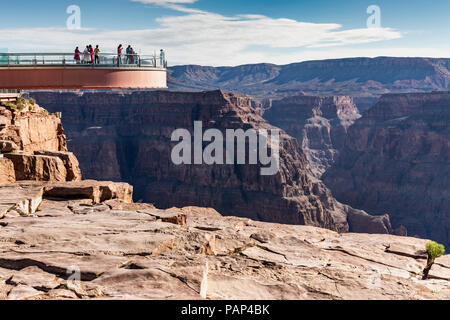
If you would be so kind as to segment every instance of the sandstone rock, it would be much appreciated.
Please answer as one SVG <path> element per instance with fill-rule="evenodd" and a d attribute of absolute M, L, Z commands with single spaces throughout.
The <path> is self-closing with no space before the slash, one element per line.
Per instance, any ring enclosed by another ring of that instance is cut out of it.
<path fill-rule="evenodd" d="M 186 225 L 186 215 L 181 213 L 173 212 L 165 212 L 157 210 L 143 210 L 145 211 L 140 211 L 138 212 L 144 213 L 150 215 L 163 222 L 171 223 L 181 225 L 183 226 Z"/>
<path fill-rule="evenodd" d="M 16 146 L 12 145 L 12 147 L 23 151 L 29 153 L 39 150 L 62 151 L 67 151 L 66 140 L 60 119 L 55 115 L 48 114 L 45 110 L 36 105 L 32 111 L 27 110 L 23 111 L 14 110 L 8 107 L 0 106 L 0 124 L 3 124 L 3 129 L 0 133 L 0 140 L 5 140 L 14 142 Z"/>
<path fill-rule="evenodd" d="M 13 141 L 1 140 L 0 141 L 0 153 L 8 153 L 17 150 L 19 150 L 19 148 Z"/>
<path fill-rule="evenodd" d="M 377 215 L 389 213 L 394 230 L 404 225 L 408 235 L 426 238 L 431 238 L 448 246 L 450 242 L 450 195 L 450 160 L 450 92 L 445 92 L 386 95 L 374 106 L 370 109 L 349 129 L 346 144 L 337 163 L 324 175 L 324 180 L 338 200 Z"/>
<path fill-rule="evenodd" d="M 60 158 L 63 162 L 65 166 L 67 173 L 66 181 L 81 181 L 82 177 L 81 171 L 79 168 L 79 164 L 77 158 L 71 152 L 55 151 L 44 151 L 40 150 L 34 152 L 35 155 L 39 155 L 55 157 Z"/>
<path fill-rule="evenodd" d="M 60 284 L 55 276 L 49 273 L 43 271 L 34 265 L 29 267 L 25 268 L 14 274 L 14 276 L 9 279 L 8 283 L 15 286 L 23 285 L 37 289 L 41 291 L 48 291 L 55 288 L 59 286 Z"/>
<path fill-rule="evenodd" d="M 11 172 L 11 163 L 0 157 L 0 183 L 18 180 L 55 181 L 77 181 L 81 180 L 81 174 L 76 157 L 72 154 L 67 152 L 66 140 L 59 117 L 55 115 L 51 115 L 45 110 L 34 104 L 32 111 L 27 109 L 23 111 L 4 106 L 0 106 L 0 154 L 5 153 L 4 157 L 12 161 L 14 169 L 14 176 Z"/>
<path fill-rule="evenodd" d="M 28 300 L 40 295 L 43 292 L 41 292 L 37 290 L 32 287 L 24 285 L 18 285 L 11 290 L 8 295 L 8 300 Z"/>
<path fill-rule="evenodd" d="M 142 203 L 134 203 L 120 199 L 110 199 L 112 200 L 107 200 L 103 202 L 106 205 L 112 210 L 142 210 L 155 209 L 155 208 L 152 204 Z"/>
<path fill-rule="evenodd" d="M 66 289 L 55 289 L 48 292 L 48 298 L 52 299 L 52 300 L 56 299 L 60 300 L 77 299 L 78 299 L 78 297 L 76 293 L 74 291 Z"/>
<path fill-rule="evenodd" d="M 271 108 L 264 113 L 264 118 L 274 125 L 286 131 L 288 134 L 297 139 L 308 160 L 311 172 L 315 177 L 320 178 L 325 171 L 332 165 L 337 158 L 339 153 L 339 149 L 343 147 L 345 140 L 348 127 L 353 124 L 355 120 L 361 117 L 356 106 L 351 97 L 345 96 L 319 97 L 309 96 L 298 96 L 281 99 L 283 100 L 273 101 Z"/>
<path fill-rule="evenodd" d="M 82 180 L 84 181 L 63 183 L 47 184 L 45 187 L 45 193 L 47 197 L 70 199 L 91 199 L 95 203 L 100 203 L 112 199 L 119 199 L 128 203 L 132 202 L 133 187 L 126 183 L 105 182 L 90 180 Z"/>
<path fill-rule="evenodd" d="M 43 191 L 43 187 L 38 185 L 33 185 L 7 184 L 0 184 L 0 218 L 4 216 L 9 210 L 13 210 L 22 214 L 26 215 L 35 213 L 40 204 L 42 200 Z"/>
<path fill-rule="evenodd" d="M 131 210 L 125 211 L 110 210 L 87 216 L 71 214 L 45 216 L 45 212 L 51 209 L 51 202 L 42 209 L 41 217 L 29 217 L 7 218 L 0 234 L 0 282 L 9 279 L 4 285 L 10 299 L 201 299 L 200 289 L 202 285 L 207 299 L 294 299 L 450 299 L 450 255 L 438 258 L 431 271 L 429 280 L 423 281 L 418 279 L 426 262 L 424 251 L 426 240 L 388 235 L 340 234 L 329 230 L 308 226 L 283 225 L 253 221 L 246 218 L 224 217 L 212 214 L 205 208 L 181 208 L 176 211 L 193 212 L 187 218 L 187 227 L 158 221 L 151 215 Z M 66 279 L 75 269 L 80 271 L 81 283 L 71 283 Z M 256 234 L 270 234 L 263 244 L 249 237 Z M 206 254 L 198 249 L 206 243 L 210 243 L 211 254 Z M 73 202 L 60 200 L 59 205 L 73 206 Z M 200 230 L 197 226 L 208 226 L 216 231 Z M 166 210 L 169 215 L 174 209 Z"/>
<path fill-rule="evenodd" d="M 251 106 L 251 100 L 246 96 L 219 91 L 190 93 L 154 91 L 150 92 L 116 93 L 69 93 L 61 94 L 45 93 L 34 96 L 52 112 L 62 111 L 65 115 L 63 121 L 70 140 L 70 148 L 78 157 L 83 174 L 88 178 L 130 182 L 135 188 L 135 199 L 141 199 L 161 208 L 192 206 L 212 207 L 225 215 L 242 216 L 265 221 L 295 224 L 305 224 L 324 227 L 343 232 L 349 231 L 346 208 L 337 202 L 323 184 L 309 175 L 307 160 L 295 139 L 281 131 L 280 171 L 272 176 L 260 176 L 261 165 L 175 165 L 171 160 L 171 151 L 174 145 L 170 136 L 175 129 L 182 128 L 192 131 L 194 121 L 202 121 L 204 129 L 215 128 L 223 131 L 227 129 L 277 129 L 265 121 Z"/>
<path fill-rule="evenodd" d="M 262 243 L 266 243 L 268 242 L 276 236 L 273 233 L 269 232 L 259 232 L 261 233 L 256 233 L 251 235 L 250 238 L 254 239 Z"/>
<path fill-rule="evenodd" d="M 0 157 L 0 183 L 10 183 L 15 182 L 16 178 L 14 169 L 14 165 L 12 161 L 8 159 Z"/>
<path fill-rule="evenodd" d="M 66 181 L 67 171 L 63 161 L 60 158 L 51 156 L 32 155 L 22 154 L 4 154 L 5 157 L 13 162 L 16 180 L 18 181 L 23 180 L 46 181 Z"/>

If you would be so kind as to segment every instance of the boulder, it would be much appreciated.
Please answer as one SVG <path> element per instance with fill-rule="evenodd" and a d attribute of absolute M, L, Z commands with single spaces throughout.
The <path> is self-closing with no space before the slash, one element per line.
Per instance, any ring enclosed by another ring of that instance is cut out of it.
<path fill-rule="evenodd" d="M 19 150 L 19 147 L 12 141 L 4 140 L 0 140 L 0 153 L 8 153 L 17 150 Z"/>
<path fill-rule="evenodd" d="M 42 201 L 43 187 L 39 185 L 27 184 L 22 185 L 15 183 L 13 184 L 0 184 L 0 218 L 4 216 L 8 211 L 13 210 L 20 213 L 26 215 L 35 213 L 39 206 Z"/>
<path fill-rule="evenodd" d="M 83 181 L 60 183 L 50 183 L 45 186 L 45 193 L 46 197 L 68 199 L 91 199 L 95 203 L 99 203 L 113 199 L 119 199 L 132 204 L 133 187 L 127 183 L 107 182 L 88 180 L 83 180 Z"/>
<path fill-rule="evenodd" d="M 178 212 L 170 212 L 162 211 L 154 209 L 155 210 L 146 210 L 138 211 L 149 215 L 150 215 L 154 217 L 158 220 L 169 223 L 176 224 L 184 226 L 186 225 L 186 215 L 182 213 Z"/>
<path fill-rule="evenodd" d="M 56 151 L 45 151 L 39 150 L 41 151 L 35 151 L 34 154 L 37 155 L 49 156 L 56 157 L 60 158 L 63 162 L 65 166 L 67 173 L 66 181 L 81 181 L 82 177 L 81 170 L 80 171 L 78 160 L 72 152 Z"/>
<path fill-rule="evenodd" d="M 63 161 L 60 158 L 52 156 L 31 155 L 23 154 L 4 154 L 5 157 L 13 162 L 16 178 L 16 180 L 49 181 L 66 181 L 67 171 Z"/>
<path fill-rule="evenodd" d="M 16 178 L 15 176 L 14 165 L 12 161 L 8 159 L 1 157 L 0 158 L 0 183 L 8 183 L 15 182 Z"/>

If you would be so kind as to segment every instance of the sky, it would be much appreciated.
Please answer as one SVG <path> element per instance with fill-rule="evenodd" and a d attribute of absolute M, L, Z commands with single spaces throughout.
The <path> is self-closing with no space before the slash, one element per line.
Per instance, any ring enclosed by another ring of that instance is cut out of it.
<path fill-rule="evenodd" d="M 115 52 L 117 44 L 132 45 L 140 54 L 152 54 L 164 48 L 170 65 L 191 64 L 218 66 L 231 66 L 256 63 L 284 64 L 308 60 L 353 57 L 399 56 L 445 57 L 450 59 L 450 0 L 425 1 L 421 0 L 333 0 L 220 0 L 42 0 L 36 1 L 12 0 L 0 0 L 2 15 L 0 22 L 0 51 L 19 52 L 72 52 L 77 45 L 83 48 L 86 44 L 100 45 L 103 52 Z M 75 6 L 80 10 L 71 10 Z"/>

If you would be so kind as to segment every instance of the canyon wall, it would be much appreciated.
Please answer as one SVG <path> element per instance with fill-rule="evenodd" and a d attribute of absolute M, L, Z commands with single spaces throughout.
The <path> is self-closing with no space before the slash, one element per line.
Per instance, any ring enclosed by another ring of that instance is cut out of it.
<path fill-rule="evenodd" d="M 405 226 L 408 231 L 408 235 L 431 238 L 450 245 L 450 105 L 450 92 L 435 92 L 419 94 L 391 94 L 383 96 L 376 105 L 364 113 L 362 118 L 358 120 L 349 129 L 345 146 L 338 161 L 326 172 L 323 178 L 326 184 L 330 187 L 337 199 L 358 208 L 377 213 L 389 212 L 394 227 Z"/>
<path fill-rule="evenodd" d="M 152 203 L 161 208 L 176 206 L 181 207 L 189 205 L 214 208 L 223 214 L 253 218 L 258 220 L 294 224 L 305 224 L 323 227 L 343 232 L 348 231 L 375 233 L 392 232 L 387 214 L 373 217 L 362 211 L 355 210 L 336 201 L 326 187 L 318 180 L 308 174 L 306 157 L 301 151 L 296 140 L 282 132 L 280 146 L 280 171 L 272 176 L 260 176 L 261 165 L 174 165 L 171 159 L 171 150 L 177 144 L 170 141 L 173 131 L 180 128 L 193 132 L 193 121 L 202 121 L 204 128 L 229 129 L 275 129 L 259 116 L 251 106 L 250 99 L 242 95 L 225 93 L 221 91 L 190 93 L 182 92 L 153 91 L 149 92 L 103 93 L 32 93 L 35 98 L 53 112 L 61 112 L 70 148 L 77 156 L 85 176 L 94 179 L 99 178 L 130 182 L 135 188 L 135 199 Z"/>
<path fill-rule="evenodd" d="M 355 120 L 361 117 L 351 97 L 345 96 L 317 97 L 309 96 L 295 96 L 272 102 L 272 107 L 265 112 L 263 116 L 268 122 L 284 130 L 298 141 L 309 162 L 311 172 L 315 177 L 320 178 L 325 171 L 333 164 L 337 157 L 340 149 L 344 144 L 348 127 L 353 124 Z"/>

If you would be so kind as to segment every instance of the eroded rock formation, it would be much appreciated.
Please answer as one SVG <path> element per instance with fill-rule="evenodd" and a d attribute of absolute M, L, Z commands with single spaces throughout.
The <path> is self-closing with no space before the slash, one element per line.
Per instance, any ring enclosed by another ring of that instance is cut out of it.
<path fill-rule="evenodd" d="M 62 125 L 58 115 L 49 113 L 32 101 L 21 98 L 15 102 L 6 102 L 0 105 L 0 170 L 1 174 L 0 183 L 24 180 L 47 181 L 76 181 L 81 180 L 81 174 L 76 157 L 72 153 L 67 152 L 66 139 Z"/>
<path fill-rule="evenodd" d="M 380 101 L 350 127 L 345 147 L 338 161 L 324 176 L 324 181 L 332 190 L 337 199 L 358 208 L 377 214 L 388 212 L 394 227 L 405 226 L 411 236 L 431 238 L 450 245 L 450 92 L 435 92 L 427 94 L 392 94 L 383 96 Z"/>
<path fill-rule="evenodd" d="M 345 96 L 320 97 L 306 96 L 296 96 L 273 101 L 272 107 L 265 112 L 263 117 L 270 123 L 285 130 L 288 134 L 297 139 L 308 160 L 312 174 L 318 178 L 330 167 L 337 158 L 339 150 L 344 144 L 348 127 L 353 124 L 354 121 L 361 117 L 351 97 Z"/>
<path fill-rule="evenodd" d="M 389 218 L 385 216 L 372 217 L 363 212 L 338 203 L 322 183 L 308 174 L 306 157 L 300 150 L 296 140 L 282 132 L 280 154 L 280 171 L 274 176 L 260 176 L 260 165 L 175 165 L 171 159 L 171 151 L 175 144 L 170 141 L 173 130 L 183 128 L 192 131 L 194 121 L 202 121 L 204 128 L 229 129 L 274 129 L 251 108 L 251 102 L 246 96 L 219 91 L 195 93 L 171 92 L 154 92 L 112 93 L 34 93 L 34 97 L 53 112 L 62 112 L 64 125 L 69 138 L 70 149 L 78 156 L 85 177 L 96 179 L 109 179 L 131 183 L 135 188 L 135 199 L 142 199 L 161 208 L 192 206 L 212 207 L 225 215 L 242 216 L 258 220 L 284 223 L 313 225 L 339 231 L 390 232 Z"/>

